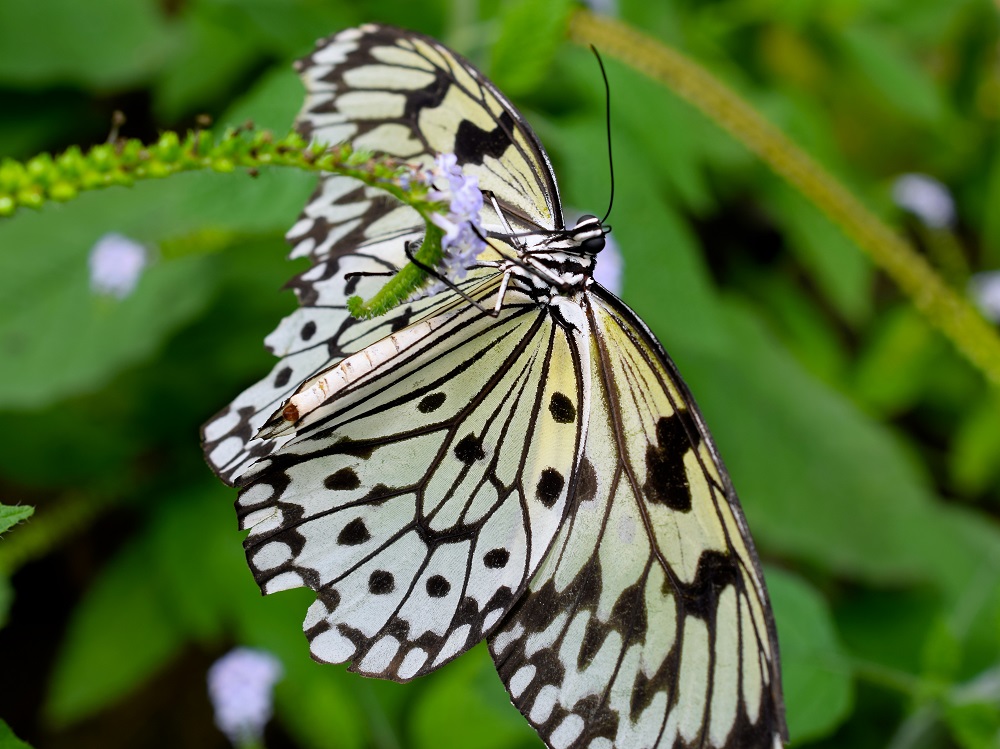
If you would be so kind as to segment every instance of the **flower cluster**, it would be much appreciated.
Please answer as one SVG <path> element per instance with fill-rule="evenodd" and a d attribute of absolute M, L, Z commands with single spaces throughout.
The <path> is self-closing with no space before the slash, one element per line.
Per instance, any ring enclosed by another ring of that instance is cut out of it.
<path fill-rule="evenodd" d="M 282 667 L 279 661 L 268 652 L 238 646 L 213 664 L 208 673 L 208 692 L 215 711 L 215 723 L 235 746 L 259 742 L 263 734 L 263 729 L 273 713 L 272 696 L 273 685 L 282 677 Z"/>
<path fill-rule="evenodd" d="M 477 256 L 486 248 L 480 216 L 480 212 L 483 207 L 483 197 L 478 185 L 478 177 L 464 175 L 454 154 L 441 154 L 436 158 L 434 188 L 431 195 L 432 199 L 449 200 L 449 212 L 447 216 L 435 215 L 432 219 L 445 233 L 441 243 L 446 254 L 445 261 L 446 272 L 450 277 L 460 280 L 465 278 L 468 267 L 474 264 Z"/>
<path fill-rule="evenodd" d="M 449 207 L 447 215 L 434 214 L 431 219 L 444 233 L 442 239 L 443 261 L 442 274 L 453 280 L 465 279 L 469 267 L 474 264 L 478 255 L 486 248 L 480 214 L 484 204 L 477 177 L 464 175 L 455 155 L 448 153 L 438 155 L 432 167 L 403 177 L 400 181 L 401 187 L 408 188 L 414 179 L 430 187 L 429 197 L 433 200 L 448 201 Z M 422 295 L 439 292 L 445 285 L 438 280 L 422 289 Z"/>

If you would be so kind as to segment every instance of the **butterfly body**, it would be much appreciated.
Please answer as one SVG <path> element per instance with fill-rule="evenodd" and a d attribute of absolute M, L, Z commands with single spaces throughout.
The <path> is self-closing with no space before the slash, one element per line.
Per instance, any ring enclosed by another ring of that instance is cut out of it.
<path fill-rule="evenodd" d="M 308 585 L 318 594 L 303 623 L 313 656 L 367 675 L 406 681 L 438 668 L 485 638 L 511 698 L 551 749 L 678 749 L 691 746 L 751 749 L 781 746 L 784 729 L 776 636 L 760 567 L 731 483 L 691 395 L 654 335 L 628 307 L 592 279 L 606 229 L 591 215 L 566 228 L 551 166 L 534 133 L 509 101 L 470 64 L 433 40 L 412 32 L 372 25 L 335 34 L 299 65 L 309 95 L 298 125 L 304 134 L 430 164 L 438 153 L 454 153 L 464 174 L 476 176 L 485 198 L 480 216 L 489 245 L 454 288 L 405 303 L 382 318 L 358 322 L 346 312 L 346 296 L 377 290 L 379 276 L 405 264 L 407 247 L 424 235 L 420 217 L 399 202 L 340 177 L 326 176 L 290 234 L 294 256 L 310 256 L 314 266 L 292 282 L 302 305 L 266 341 L 280 363 L 204 427 L 205 455 L 220 476 L 241 489 L 237 507 L 250 566 L 264 593 Z"/>

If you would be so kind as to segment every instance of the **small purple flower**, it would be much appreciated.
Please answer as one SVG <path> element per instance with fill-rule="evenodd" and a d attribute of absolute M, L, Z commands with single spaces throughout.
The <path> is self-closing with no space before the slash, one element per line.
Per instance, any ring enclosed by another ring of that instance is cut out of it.
<path fill-rule="evenodd" d="M 968 288 L 970 295 L 981 312 L 987 319 L 995 323 L 1000 323 L 1000 271 L 988 271 L 973 275 L 969 281 Z"/>
<path fill-rule="evenodd" d="M 605 234 L 605 246 L 597 256 L 593 276 L 594 280 L 617 296 L 621 295 L 623 287 L 624 259 L 617 243 L 610 234 Z"/>
<path fill-rule="evenodd" d="M 273 714 L 272 694 L 274 684 L 282 677 L 283 669 L 276 657 L 265 651 L 238 646 L 216 661 L 208 672 L 208 692 L 215 711 L 215 721 L 217 726 L 235 746 L 259 743 L 264 727 Z"/>
<path fill-rule="evenodd" d="M 924 174 L 911 173 L 901 175 L 894 181 L 892 190 L 894 202 L 900 207 L 912 213 L 926 225 L 932 228 L 947 228 L 955 222 L 955 206 L 952 196 L 942 183 Z"/>
<path fill-rule="evenodd" d="M 441 242 L 444 253 L 443 266 L 445 275 L 455 280 L 465 279 L 469 267 L 475 263 L 477 257 L 486 247 L 483 235 L 480 213 L 483 207 L 483 197 L 478 185 L 478 177 L 464 175 L 455 155 L 449 153 L 437 155 L 433 169 L 429 170 L 432 189 L 430 198 L 449 202 L 448 215 L 435 214 L 431 220 L 445 232 Z"/>
<path fill-rule="evenodd" d="M 90 286 L 94 293 L 124 299 L 135 289 L 143 270 L 148 262 L 148 253 L 145 247 L 122 234 L 110 233 L 101 237 L 94 245 L 89 256 Z"/>

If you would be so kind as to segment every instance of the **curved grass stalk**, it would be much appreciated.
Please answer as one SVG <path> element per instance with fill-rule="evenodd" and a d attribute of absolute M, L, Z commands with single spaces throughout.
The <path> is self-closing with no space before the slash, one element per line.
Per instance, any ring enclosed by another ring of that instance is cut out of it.
<path fill-rule="evenodd" d="M 616 20 L 579 10 L 570 18 L 569 33 L 571 41 L 584 46 L 594 44 L 605 54 L 626 64 L 662 84 L 702 112 L 756 154 L 778 175 L 811 201 L 896 283 L 921 313 L 954 344 L 958 351 L 996 386 L 1000 386 L 1000 336 L 972 305 L 952 290 L 923 257 L 917 253 L 907 241 L 862 204 L 855 196 L 795 143 L 710 72 L 680 52 Z"/>

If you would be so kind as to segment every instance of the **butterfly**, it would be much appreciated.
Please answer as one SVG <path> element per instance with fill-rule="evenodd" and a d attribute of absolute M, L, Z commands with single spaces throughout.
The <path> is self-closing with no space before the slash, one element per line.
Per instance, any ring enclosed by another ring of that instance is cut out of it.
<path fill-rule="evenodd" d="M 206 460 L 224 481 L 241 489 L 236 504 L 250 567 L 264 594 L 304 586 L 317 592 L 303 624 L 313 657 L 370 676 L 406 682 L 446 664 L 484 638 L 512 700 L 550 749 L 638 749 L 642 747 L 780 747 L 786 735 L 776 635 L 761 568 L 733 487 L 693 399 L 661 345 L 634 312 L 591 278 L 606 230 L 593 215 L 566 227 L 552 166 L 537 136 L 507 98 L 470 63 L 427 36 L 380 25 L 367 25 L 332 35 L 296 65 L 308 93 L 296 127 L 306 137 L 322 143 L 341 143 L 429 166 L 439 154 L 453 154 L 463 174 L 475 177 L 485 198 L 479 216 L 488 245 L 461 282 L 367 321 L 350 317 L 345 300 L 354 293 L 369 298 L 407 259 L 407 249 L 425 234 L 421 216 L 395 198 L 344 177 L 326 175 L 288 235 L 294 257 L 308 257 L 313 265 L 290 282 L 301 304 L 265 341 L 280 360 L 266 378 L 248 389 L 202 428 Z"/>

